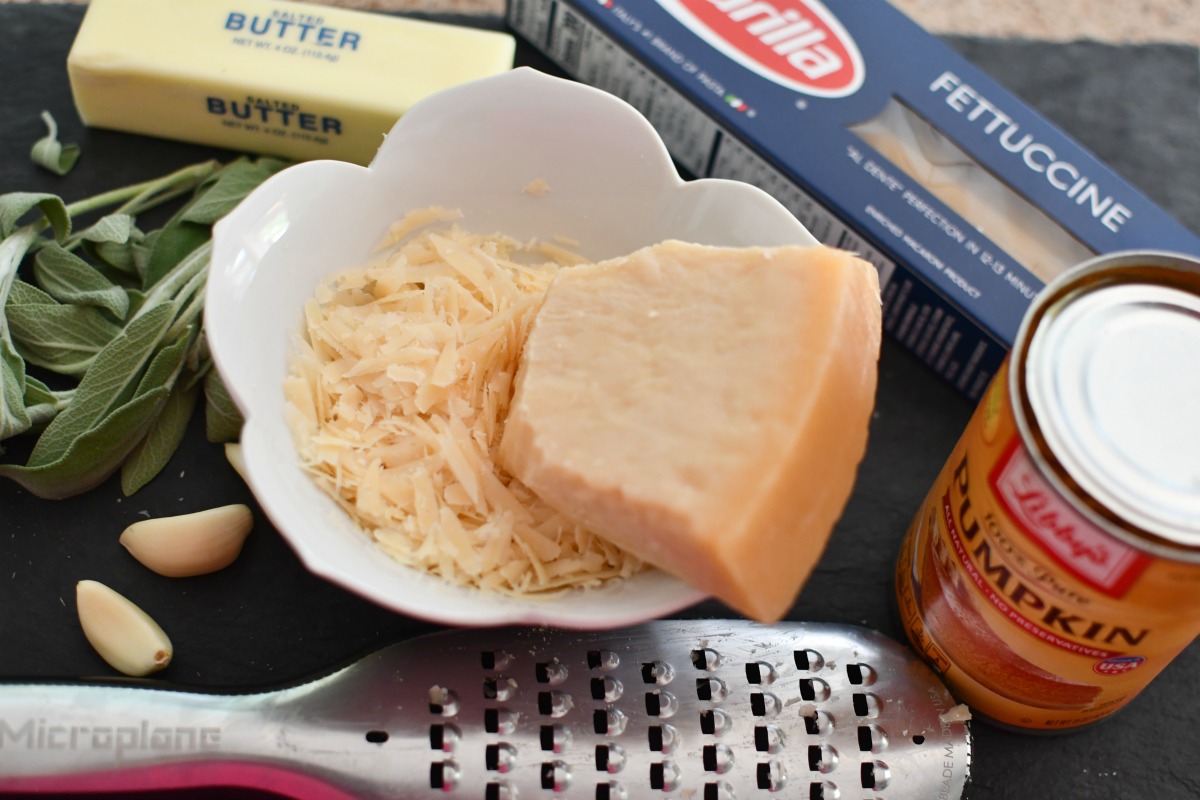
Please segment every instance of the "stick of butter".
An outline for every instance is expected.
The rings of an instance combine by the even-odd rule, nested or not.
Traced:
[[[73,97],[82,121],[88,125],[294,159],[328,158],[369,164],[386,134],[406,110],[423,97],[451,86],[511,69],[516,41],[505,33],[280,0],[191,0],[182,3],[159,0],[91,0],[67,61]]]

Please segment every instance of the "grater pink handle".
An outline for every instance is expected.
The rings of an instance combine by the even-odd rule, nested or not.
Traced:
[[[355,796],[311,776],[268,765],[226,761],[155,765],[63,775],[48,775],[24,777],[0,777],[0,794],[20,794],[58,796],[67,795],[108,794],[122,796],[135,792],[161,792],[185,789],[250,789],[302,800],[356,800]]]

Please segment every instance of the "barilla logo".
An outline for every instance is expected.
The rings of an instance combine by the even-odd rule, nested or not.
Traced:
[[[865,70],[860,52],[847,32],[829,10],[815,0],[656,0],[669,13],[720,52],[762,77],[797,92],[820,97],[842,97],[855,93],[863,83]]]

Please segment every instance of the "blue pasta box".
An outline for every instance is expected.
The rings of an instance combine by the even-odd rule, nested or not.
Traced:
[[[857,252],[880,270],[885,331],[968,397],[978,399],[1008,351],[1027,306],[1047,281],[1093,255],[1131,249],[1155,249],[1200,254],[1200,239],[1045,118],[885,0],[508,0],[508,26],[573,78],[620,96],[642,112],[656,129],[681,169],[692,176],[735,179],[757,185],[779,199],[821,242]]]

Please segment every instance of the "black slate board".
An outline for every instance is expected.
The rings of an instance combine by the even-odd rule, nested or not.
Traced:
[[[0,680],[24,677],[65,678],[111,674],[80,635],[73,602],[75,582],[88,577],[106,582],[150,609],[177,642],[176,659],[159,679],[186,684],[249,687],[296,679],[383,644],[430,630],[434,627],[386,611],[309,575],[261,514],[240,560],[213,576],[182,580],[162,579],[135,565],[115,542],[122,528],[145,515],[165,515],[253,499],[197,423],[166,472],[134,498],[123,498],[115,480],[80,498],[56,502],[39,501],[8,482],[0,483]],[[1093,43],[1059,44],[955,38],[950,43],[1042,111],[1195,230],[1200,224],[1200,77],[1196,48],[1180,46],[1116,47]],[[890,341],[885,342],[871,442],[853,498],[819,566],[791,613],[791,618],[861,624],[900,637],[892,616],[891,569],[898,541],[972,412],[970,405]],[[1200,665],[1200,647],[1192,646],[1126,710],[1102,726],[1067,736],[1041,739],[975,724],[974,780],[966,795],[974,800],[1080,800],[1103,797],[1169,800],[1200,797],[1193,728],[1200,709],[1193,682]],[[72,106],[63,62],[83,11],[76,6],[0,5],[0,102],[0,191],[49,191],[70,200],[160,174],[210,156],[230,157],[223,151],[82,128]],[[37,115],[46,108],[58,119],[64,140],[81,143],[84,156],[72,175],[60,179],[34,167],[25,154],[44,129]],[[731,614],[717,603],[705,603],[680,616],[721,617]],[[517,62],[555,71],[530,49],[521,46]],[[471,24],[500,27],[499,20],[460,18]]]

